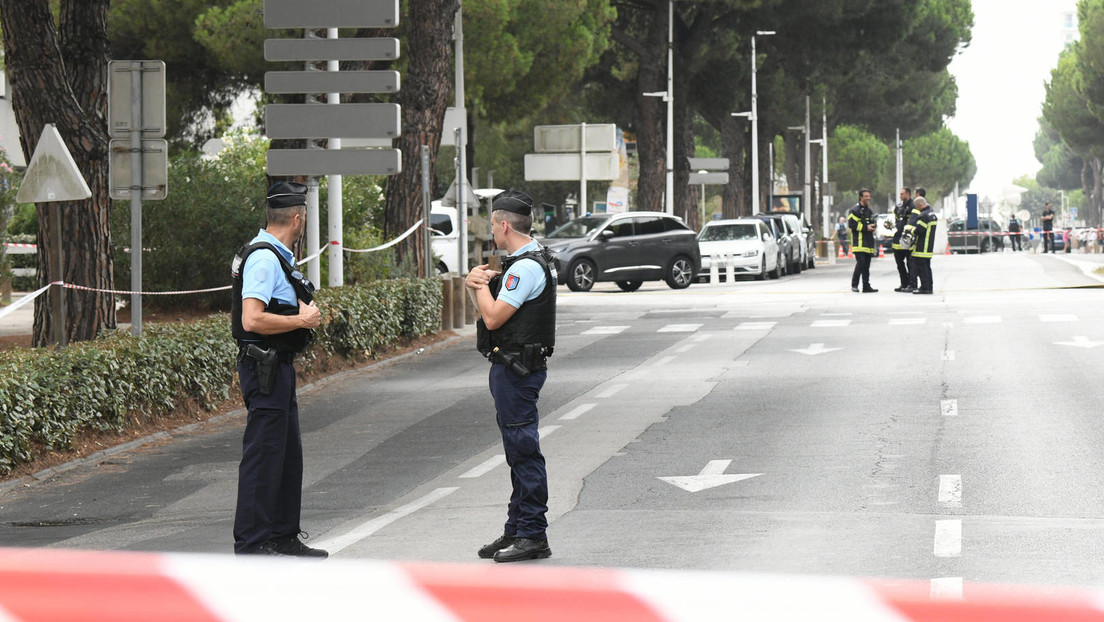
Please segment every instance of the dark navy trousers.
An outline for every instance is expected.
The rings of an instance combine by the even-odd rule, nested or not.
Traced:
[[[540,391],[546,379],[547,371],[541,370],[523,378],[500,363],[492,364],[489,379],[490,390],[494,400],[507,463],[510,468],[512,491],[504,533],[522,538],[546,540],[548,488],[545,460],[540,451],[538,429],[539,420],[537,406]]]
[[[266,396],[260,393],[254,360],[243,357],[236,366],[248,415],[243,441],[234,529],[235,553],[249,553],[268,541],[285,539],[299,534],[302,490],[303,460],[296,394],[296,377],[292,362],[279,362],[274,391]]]

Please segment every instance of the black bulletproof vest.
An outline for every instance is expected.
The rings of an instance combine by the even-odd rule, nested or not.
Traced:
[[[547,249],[543,248],[503,259],[502,272],[489,282],[490,290],[496,300],[503,285],[502,277],[512,264],[522,259],[531,259],[537,262],[544,270],[546,282],[543,290],[536,299],[523,303],[505,324],[490,333],[491,345],[510,350],[516,349],[528,344],[538,344],[547,348],[555,346],[556,304],[556,292],[557,280],[551,273],[552,258]]]
[[[306,280],[293,277],[294,268],[280,253],[275,246],[267,242],[259,242],[243,246],[234,257],[231,268],[233,281],[231,322],[233,336],[239,343],[243,341],[258,342],[282,352],[301,352],[310,344],[314,335],[314,330],[302,328],[275,335],[267,335],[246,331],[242,323],[242,295],[244,266],[249,255],[256,250],[267,249],[276,255],[288,281],[292,286],[298,298],[309,304],[313,299],[313,289],[309,290],[301,281]],[[266,304],[265,312],[288,316],[299,314],[298,304],[290,305],[282,303],[274,298]]]

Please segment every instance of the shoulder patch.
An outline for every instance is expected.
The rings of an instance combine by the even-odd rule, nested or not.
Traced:
[[[512,291],[516,289],[520,281],[519,275],[514,274],[510,274],[507,278],[505,282],[505,286],[507,290]]]

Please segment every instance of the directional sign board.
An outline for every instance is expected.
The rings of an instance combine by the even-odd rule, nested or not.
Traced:
[[[689,176],[689,183],[703,185],[724,185],[729,183],[729,175],[727,172],[695,173],[691,172]]]
[[[265,134],[271,138],[374,138],[399,136],[401,128],[401,113],[399,104],[378,103],[374,104],[271,104],[265,106]]]
[[[142,161],[141,199],[146,200],[160,200],[166,198],[168,175],[168,142],[163,139],[142,139]],[[131,164],[131,139],[110,140],[109,179],[109,192],[112,199],[121,200],[130,199],[138,183],[132,179]]]
[[[305,39],[267,39],[264,44],[264,56],[267,61],[302,61],[394,60],[398,58],[400,51],[399,40],[394,38],[323,39]]]
[[[300,0],[264,0],[264,26],[271,29],[292,28],[391,28],[399,25],[399,0],[314,0],[307,2]]]
[[[159,138],[164,136],[166,125],[166,111],[165,62],[156,60],[119,60],[108,62],[108,112],[109,118],[108,129],[110,138],[127,138],[132,128],[131,112],[132,102],[132,79],[135,75],[140,76],[142,116],[140,130],[145,138]],[[138,69],[137,73],[131,69]]]
[[[265,91],[269,93],[391,93],[399,90],[400,77],[398,71],[349,71],[333,72],[311,71],[272,71],[265,74]]]
[[[577,181],[581,179],[580,162],[580,153],[545,153],[543,154],[525,154],[525,181]],[[615,151],[605,153],[586,153],[586,180],[616,180],[619,176],[619,155]]]
[[[728,158],[689,158],[690,168],[696,170],[726,170],[730,167]]]
[[[580,138],[583,133],[581,124],[573,125],[554,125],[534,126],[534,150],[539,153],[580,152]],[[605,152],[617,150],[617,129],[615,124],[586,124],[585,129],[586,151]]]
[[[393,149],[340,150],[304,149],[283,149],[267,151],[267,173],[272,176],[290,176],[303,175],[310,176],[333,175],[391,175],[401,172],[401,150]]]

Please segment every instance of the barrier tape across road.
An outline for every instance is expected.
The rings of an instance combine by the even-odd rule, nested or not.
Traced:
[[[352,560],[305,561],[286,559],[205,555],[80,551],[51,549],[0,549],[0,620],[36,622],[242,621],[369,620],[416,622],[690,622],[721,620],[764,621],[933,622],[937,621],[1066,622],[1104,621],[1104,592],[1080,589],[969,585],[964,599],[931,598],[926,584],[837,578],[704,572],[599,569],[530,565],[452,565]]]

